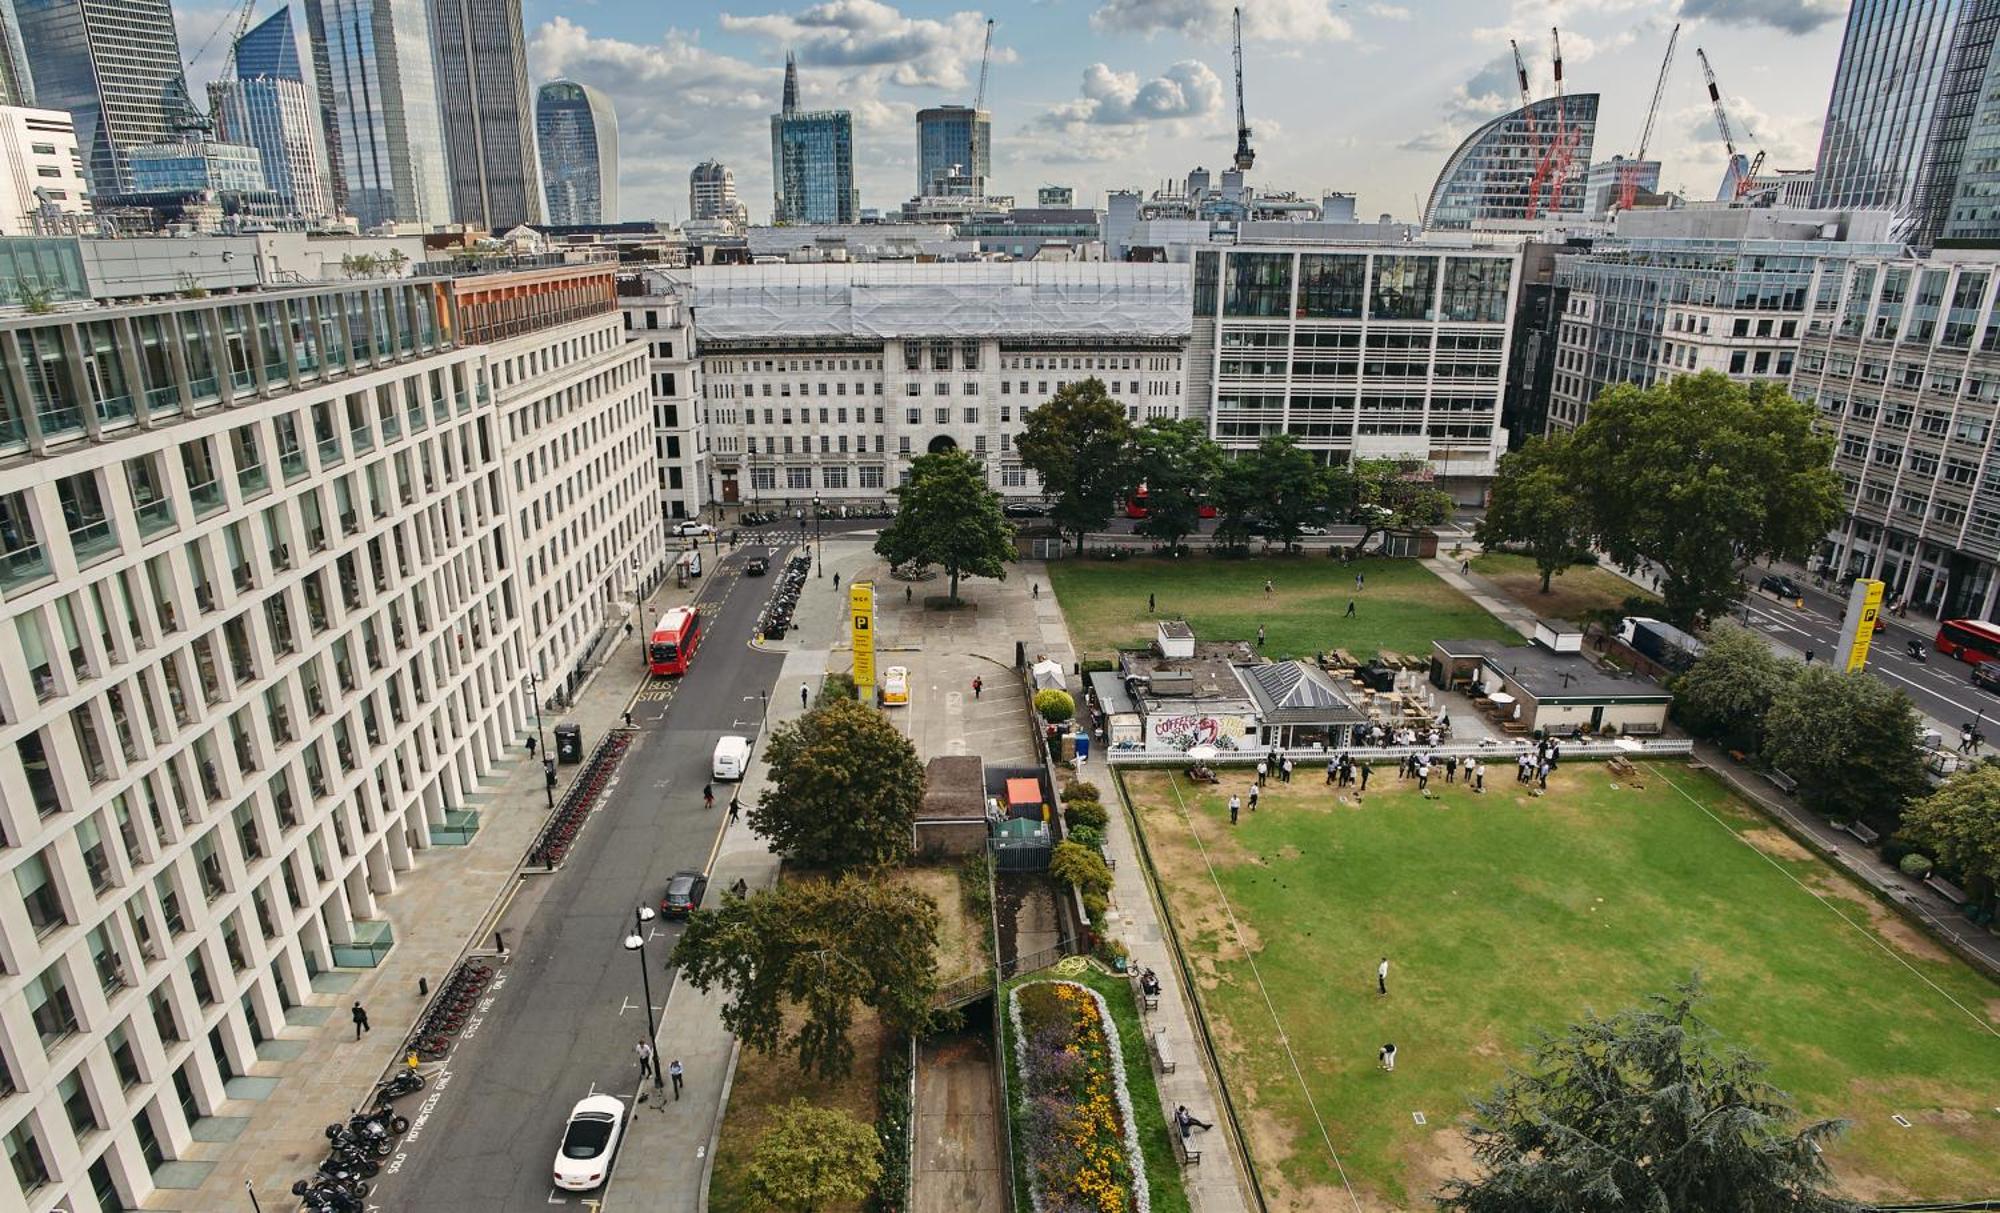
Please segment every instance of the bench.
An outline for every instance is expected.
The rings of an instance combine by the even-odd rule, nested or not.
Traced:
[[[1854,821],[1846,824],[1842,828],[1847,832],[1865,845],[1875,845],[1881,837],[1879,832],[1862,822]]]
[[[1153,1032],[1150,1037],[1153,1054],[1162,1074],[1170,1074],[1175,1072],[1177,1063],[1171,1053],[1166,1037],[1164,1028]]]
[[[1797,781],[1780,770],[1773,768],[1763,774],[1767,781],[1784,793],[1788,795],[1795,793],[1798,787]]]
[[[1135,969],[1130,975],[1130,980],[1135,998],[1145,1011],[1158,1011],[1158,996],[1146,994],[1143,989],[1141,978]]]
[[[1175,1140],[1179,1154],[1184,1164],[1191,1165],[1199,1165],[1201,1157],[1201,1149],[1194,1144],[1191,1134],[1184,1136],[1169,1120],[1167,1130]]]
[[[1970,900],[1969,896],[1961,889],[1939,876],[1934,874],[1925,878],[1924,883],[1941,895],[1955,907],[1964,907]]]

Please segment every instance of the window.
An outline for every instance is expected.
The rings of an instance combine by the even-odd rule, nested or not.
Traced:
[[[48,1182],[50,1177],[39,1144],[35,1138],[31,1120],[24,1121],[5,1137],[5,1146],[21,1189],[24,1193],[33,1192]]]
[[[1244,317],[1283,317],[1289,315],[1293,256],[1287,253],[1252,253],[1234,252],[1229,255],[1224,304],[1224,315]]]
[[[52,966],[31,980],[24,988],[32,1019],[45,1046],[51,1046],[76,1031],[78,1026],[70,996],[58,966]]]
[[[1300,258],[1298,316],[1310,318],[1360,319],[1363,313],[1366,257],[1358,255],[1305,254]]]
[[[1371,316],[1376,319],[1399,320],[1431,320],[1435,318],[1436,258],[1412,256],[1378,256],[1374,259],[1371,298]]]
[[[40,936],[67,924],[67,920],[46,861],[46,852],[27,857],[15,870],[15,878],[30,920]]]

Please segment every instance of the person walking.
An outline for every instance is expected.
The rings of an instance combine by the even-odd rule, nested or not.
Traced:
[[[684,1071],[681,1061],[677,1058],[671,1061],[668,1068],[668,1074],[671,1080],[676,1102],[680,1099],[682,1091]]]
[[[1291,758],[1286,757],[1282,760],[1281,767],[1281,775],[1282,781],[1288,784],[1292,781],[1295,765]]]
[[[1260,788],[1253,785],[1249,792],[1249,807],[1252,812],[1257,811],[1260,797]]]
[[[1455,784],[1459,763],[1457,756],[1453,755],[1445,758],[1444,762],[1447,784]]]
[[[1365,792],[1367,788],[1372,771],[1372,763],[1368,762],[1363,762],[1360,766],[1360,791]]]
[[[1156,599],[1154,594],[1149,591],[1148,598],[1148,614],[1155,613],[1156,607]]]
[[[1378,1065],[1387,1072],[1393,1073],[1396,1061],[1397,1048],[1394,1042],[1383,1044],[1378,1055]]]
[[[705,809],[713,809],[714,797],[712,785],[704,784],[704,803]]]
[[[1390,967],[1389,959],[1383,955],[1377,968],[1378,994],[1386,997],[1387,991],[1386,982]]]
[[[363,1034],[371,1030],[368,1015],[364,1007],[357,1001],[352,1007],[351,1018],[355,1028],[355,1040],[360,1040]]]
[[[1347,603],[1344,618],[1352,618],[1356,617],[1356,605],[1354,600],[1350,599]]]
[[[1267,578],[1264,584],[1264,591],[1267,595],[1272,595],[1274,592],[1273,580]]]
[[[1266,641],[1266,630],[1264,626],[1260,624],[1257,630],[1256,644],[1259,649],[1264,648]]]
[[[800,690],[802,711],[809,706],[810,690],[809,684],[802,683]]]
[[[1031,597],[1038,600],[1039,596],[1039,583],[1037,582],[1031,584]]]
[[[1233,794],[1229,797],[1228,806],[1230,823],[1234,825],[1238,823],[1240,808],[1240,797]]]
[[[1365,573],[1361,572],[1357,572],[1355,576],[1355,587],[1357,591],[1361,591],[1365,589]]]
[[[906,585],[905,589],[906,597],[906,605],[912,604],[913,599],[913,587]]]
[[[734,823],[739,820],[740,810],[740,800],[737,795],[733,794],[728,809],[730,823]]]
[[[1335,786],[1337,777],[1341,769],[1338,759],[1330,756],[1326,766],[1326,786]]]
[[[983,681],[982,677],[976,675],[972,680],[972,687],[975,697],[975,701],[979,700],[983,687]]]
[[[536,753],[538,745],[538,737],[530,735],[526,740],[526,747],[528,755],[533,758]]]
[[[1268,772],[1268,765],[1267,761],[1260,759],[1256,769],[1256,786],[1261,787],[1266,779]]]
[[[836,572],[833,577],[833,588],[838,592],[840,585],[840,574]]]
[[[1461,561],[1460,572],[1463,575],[1469,574],[1469,569],[1470,563],[1468,558]]]
[[[653,1077],[654,1053],[651,1044],[642,1039],[635,1047],[642,1079]]]

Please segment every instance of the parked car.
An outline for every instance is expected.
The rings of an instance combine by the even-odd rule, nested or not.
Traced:
[[[1777,574],[1767,574],[1759,581],[1759,589],[1782,599],[1795,600],[1802,596],[1800,589],[1789,577]]]
[[[1041,517],[1047,513],[1047,507],[1041,503],[1026,501],[1011,501],[1003,504],[1003,513],[1008,516],[1019,517]]]
[[[625,1105],[610,1095],[593,1094],[577,1102],[570,1113],[553,1167],[553,1183],[558,1188],[570,1191],[585,1191],[599,1187],[607,1180],[626,1118]]]
[[[1303,524],[1298,529],[1298,533],[1303,536],[1324,536],[1329,534],[1328,529],[1322,525],[1312,524]]]
[[[715,748],[712,759],[712,777],[720,781],[739,781],[745,776],[751,748],[750,739],[739,735],[721,737]]]
[[[676,873],[671,877],[659,904],[661,915],[666,918],[685,918],[695,909],[699,908],[706,888],[707,876],[700,871],[684,870]]]
[[[907,705],[909,701],[909,673],[906,667],[892,666],[885,670],[881,686],[881,702],[883,706]]]
[[[688,537],[707,538],[714,535],[715,529],[712,525],[697,521],[685,520],[675,524],[673,533],[680,537]]]

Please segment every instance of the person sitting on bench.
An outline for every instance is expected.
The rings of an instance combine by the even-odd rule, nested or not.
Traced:
[[[1193,1128],[1199,1128],[1205,1131],[1213,1127],[1211,1123],[1199,1120],[1183,1105],[1178,1105],[1174,1113],[1174,1120],[1179,1129],[1182,1138],[1186,1139]]]
[[[1160,982],[1152,969],[1146,968],[1141,971],[1140,980],[1142,991],[1146,996],[1157,998],[1161,991]]]

